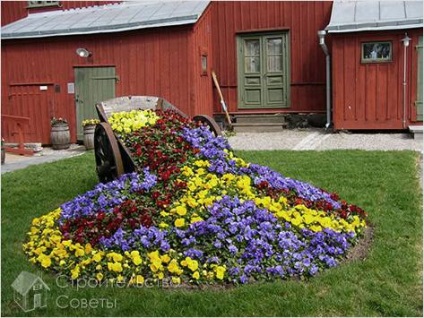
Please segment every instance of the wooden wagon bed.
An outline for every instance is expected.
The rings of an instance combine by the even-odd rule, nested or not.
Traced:
[[[163,98],[151,96],[125,96],[112,99],[96,104],[96,109],[101,122],[96,125],[94,137],[94,147],[96,163],[96,171],[101,182],[108,182],[113,180],[125,173],[129,173],[135,171],[135,165],[130,152],[124,144],[122,140],[114,133],[108,120],[112,113],[135,110],[143,110],[148,109],[155,110],[157,109],[174,111],[185,118],[189,117]],[[212,132],[216,135],[220,135],[221,131],[215,120],[206,115],[195,115],[192,120],[201,122],[209,126]]]

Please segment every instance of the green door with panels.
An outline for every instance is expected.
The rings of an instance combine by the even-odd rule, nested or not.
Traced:
[[[418,56],[418,67],[417,94],[417,99],[415,103],[416,107],[417,121],[422,121],[423,119],[423,38],[421,35],[419,38],[419,42],[416,48],[417,48]]]
[[[85,119],[98,118],[95,106],[96,103],[110,99],[115,97],[115,86],[117,78],[115,71],[115,67],[79,67],[75,69],[75,96],[77,120],[77,140],[83,140],[83,136],[82,121]]]
[[[238,94],[239,108],[278,108],[289,107],[289,60],[288,33],[274,33],[272,34],[252,34],[238,37],[237,41],[238,53]]]

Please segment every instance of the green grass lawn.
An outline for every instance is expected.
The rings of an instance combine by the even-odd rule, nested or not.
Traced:
[[[422,261],[422,196],[417,173],[418,154],[410,151],[398,152],[334,151],[317,152],[267,151],[237,151],[237,155],[248,161],[269,166],[286,176],[306,181],[327,190],[336,192],[344,199],[365,209],[374,228],[373,242],[366,258],[342,264],[311,279],[301,281],[295,280],[256,284],[229,289],[189,290],[172,290],[155,287],[151,288],[119,288],[113,287],[77,288],[58,283],[53,274],[41,271],[27,260],[21,249],[32,219],[53,210],[66,201],[93,188],[97,181],[92,151],[81,156],[57,162],[30,167],[26,169],[2,175],[1,193],[2,255],[2,286],[2,316],[239,316],[423,316]],[[47,308],[39,309],[27,313],[23,312],[13,300],[12,283],[22,270],[40,275],[49,287]],[[97,308],[86,308],[84,302],[98,299]]]

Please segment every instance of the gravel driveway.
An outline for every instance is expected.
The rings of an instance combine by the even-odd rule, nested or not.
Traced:
[[[386,133],[382,134],[368,133],[326,133],[325,130],[317,129],[308,129],[302,130],[282,130],[281,132],[247,133],[236,133],[236,135],[228,138],[233,149],[242,150],[274,150],[278,149],[295,150],[318,150],[341,149],[385,150],[413,150],[423,152],[423,141],[418,139],[413,139],[412,135],[405,133]]]
[[[321,129],[306,129],[304,130],[284,130],[280,132],[256,133],[238,133],[234,136],[228,138],[231,147],[236,150],[315,150],[348,149],[375,150],[413,150],[421,153],[418,172],[420,179],[421,189],[423,186],[423,139],[413,139],[412,135],[405,133],[366,133],[346,133],[342,132],[336,133],[328,133]]]

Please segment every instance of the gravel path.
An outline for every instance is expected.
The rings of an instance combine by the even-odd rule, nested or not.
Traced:
[[[323,130],[311,130],[284,130],[280,132],[254,133],[238,133],[234,136],[228,137],[231,147],[238,150],[274,150],[278,149],[293,150],[318,150],[341,149],[385,150],[413,150],[423,152],[423,140],[413,139],[411,135],[406,133],[393,133],[377,134],[371,133],[367,134],[353,133],[327,133]]]
[[[228,138],[231,147],[236,150],[314,150],[318,151],[322,150],[343,149],[378,150],[412,150],[421,152],[419,163],[418,173],[420,180],[421,190],[423,186],[423,139],[414,139],[409,133],[384,133],[386,134],[372,133],[365,134],[357,133],[327,133],[321,129],[306,129],[304,130],[284,130],[280,132],[256,133],[238,133],[234,136]]]

